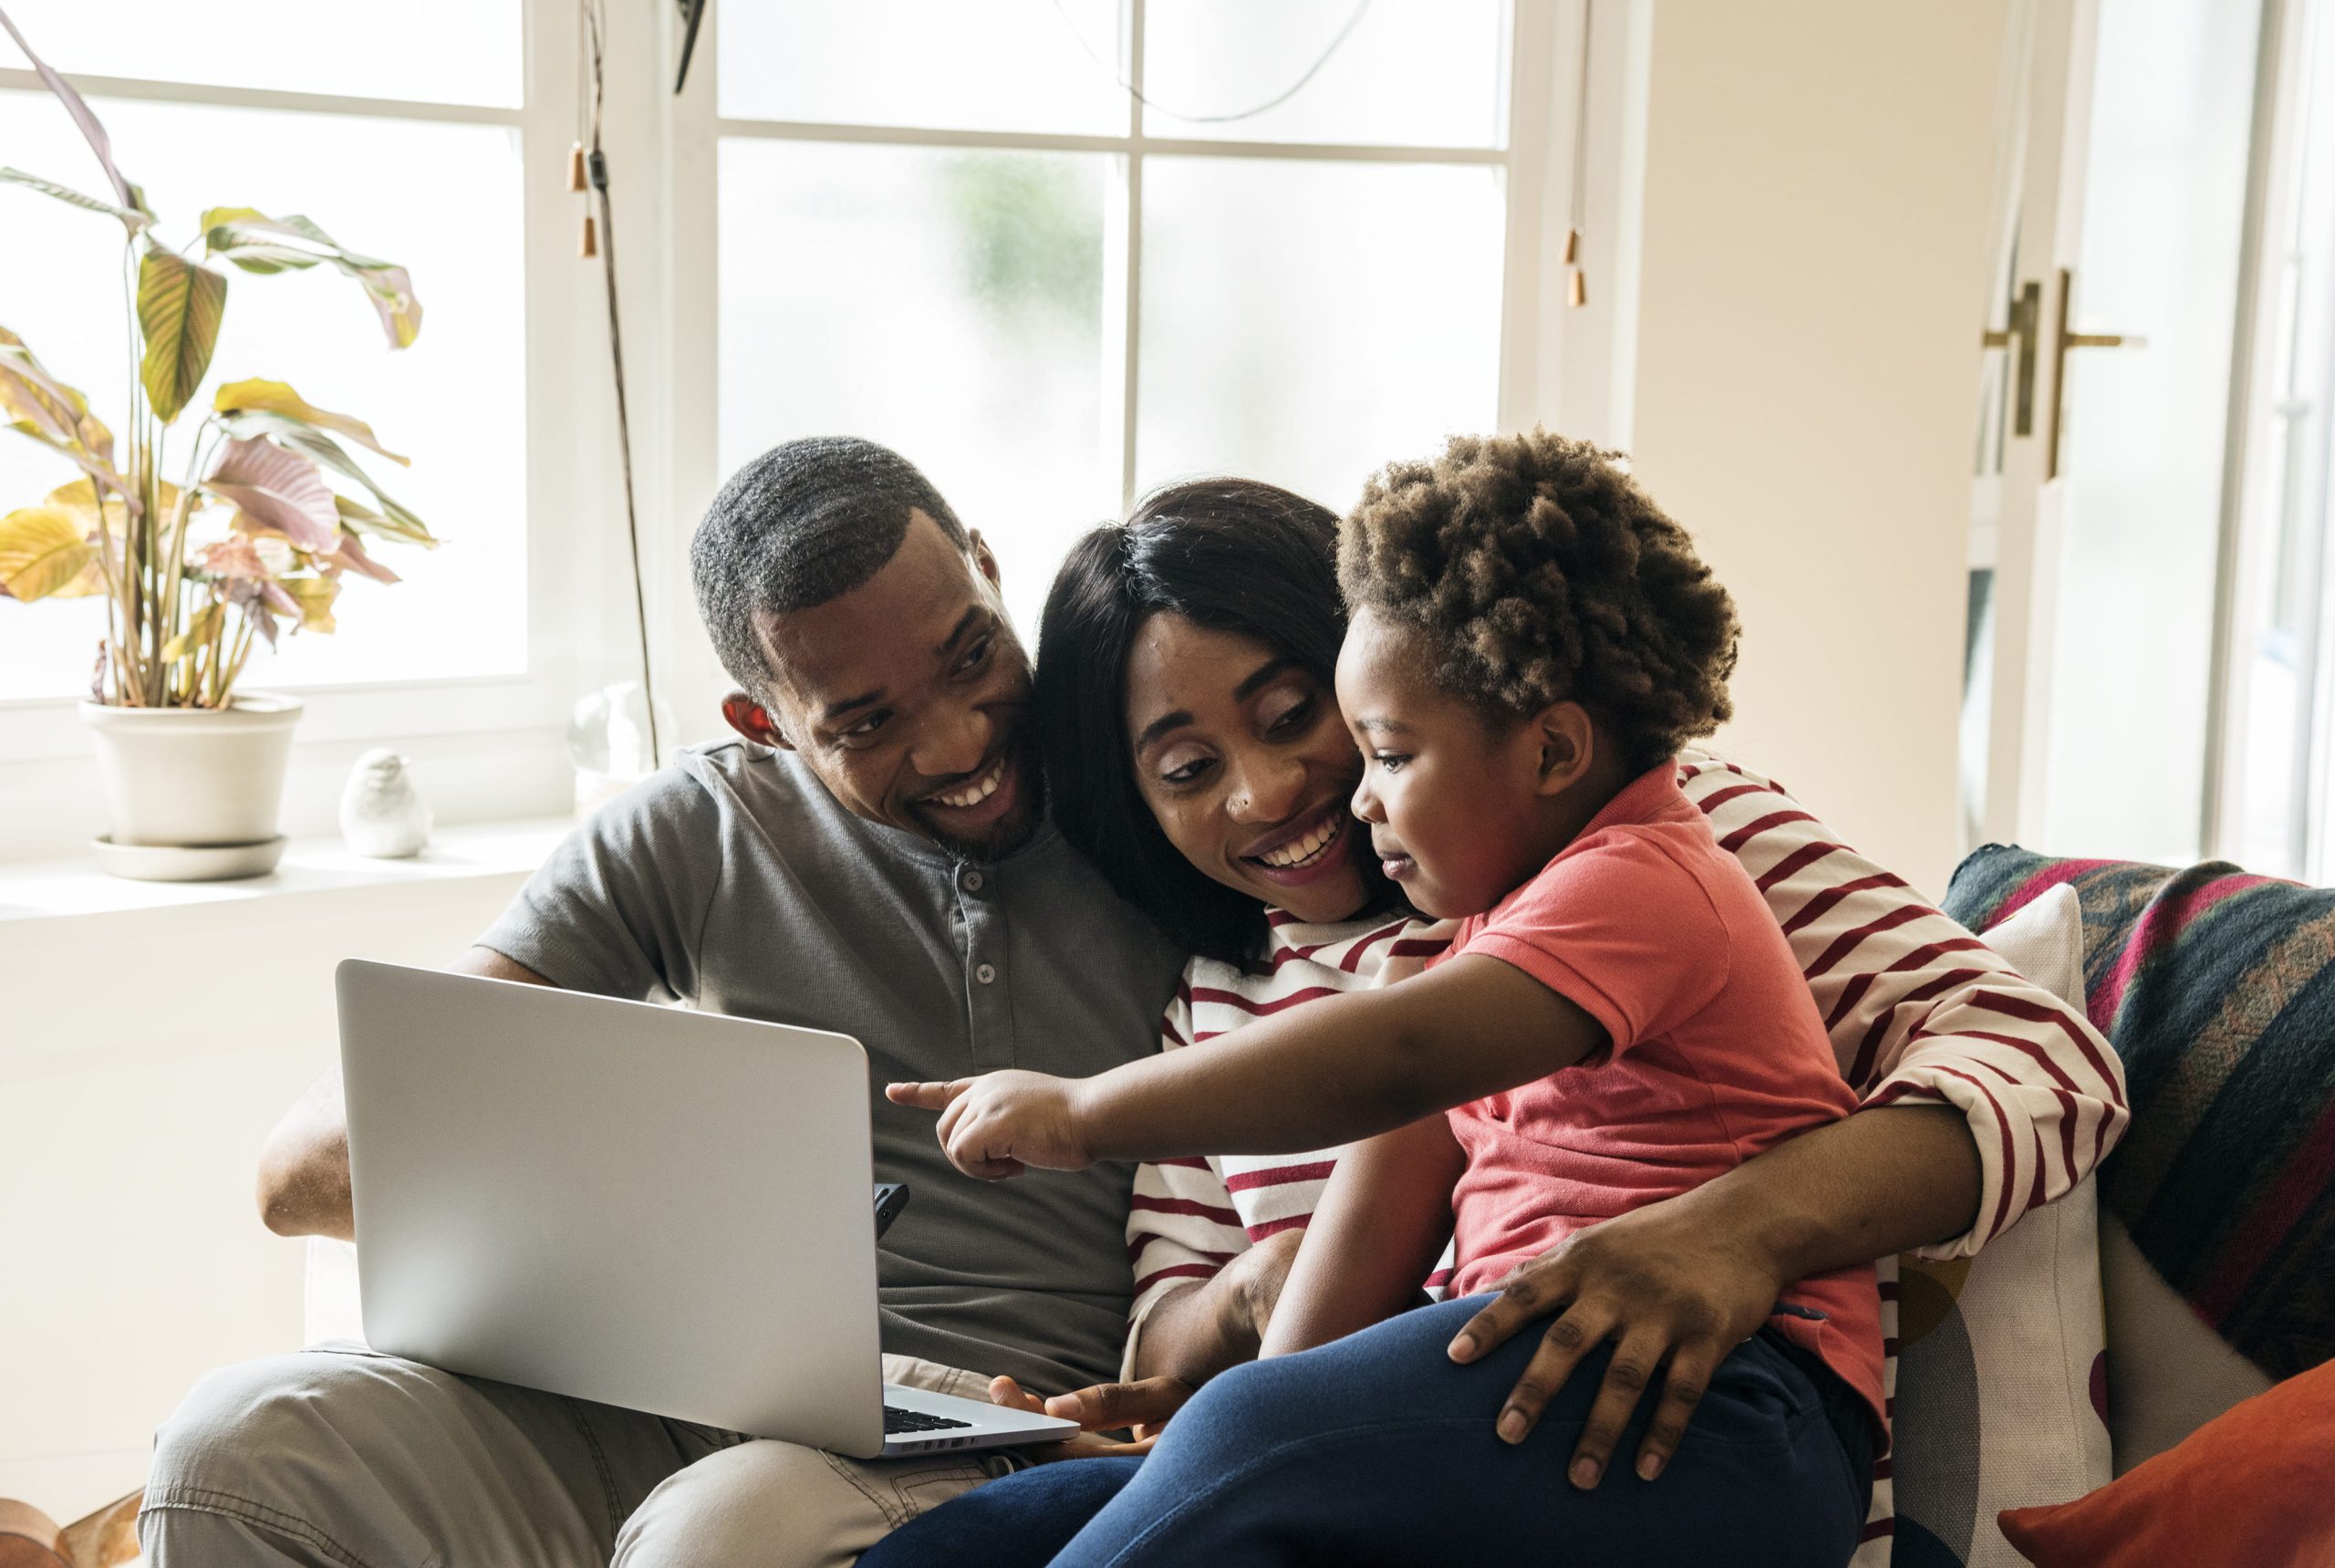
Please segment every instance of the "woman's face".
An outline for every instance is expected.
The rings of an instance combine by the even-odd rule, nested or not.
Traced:
[[[1368,851],[1347,805],[1361,774],[1361,760],[1326,684],[1262,641],[1239,634],[1208,629],[1171,612],[1158,612],[1141,625],[1129,656],[1126,708],[1136,775],[1147,803],[1174,846],[1206,876],[1310,922],[1343,921],[1361,912],[1371,898],[1361,858]]]

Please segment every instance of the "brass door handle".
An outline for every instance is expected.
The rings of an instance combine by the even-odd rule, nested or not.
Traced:
[[[2047,482],[2059,477],[2062,404],[2066,397],[2066,358],[2070,349],[2094,348],[2145,348],[2146,338],[2137,335],[2105,333],[2077,333],[2070,330],[2072,281],[2071,269],[2058,268],[2058,316],[2054,343],[2053,399],[2048,434],[2045,477]]]
[[[1982,332],[1982,346],[1988,348],[2008,348],[2015,339],[2018,346],[2016,366],[2013,433],[2021,437],[2032,435],[2033,392],[2037,358],[2037,327],[2040,306],[2040,283],[2028,281],[2009,304],[2006,328]]]

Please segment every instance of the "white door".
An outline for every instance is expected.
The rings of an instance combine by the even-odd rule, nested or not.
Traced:
[[[1988,389],[1974,503],[1972,643],[1965,729],[1965,826],[1972,841],[2016,841],[2047,852],[2186,862],[2201,852],[2210,742],[2227,440],[2261,0],[2025,0],[2015,11],[1996,253],[1998,286],[1985,354]]]

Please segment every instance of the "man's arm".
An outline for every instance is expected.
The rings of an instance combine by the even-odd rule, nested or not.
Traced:
[[[283,1236],[322,1235],[352,1241],[355,1238],[341,1073],[337,1064],[310,1086],[271,1132],[260,1157],[256,1191],[261,1218],[270,1231]],[[551,984],[545,977],[488,948],[474,946],[447,968],[452,971],[540,985]]]
[[[1778,785],[1731,763],[1691,751],[1681,759],[1680,782],[1721,841],[1752,875],[1788,940],[1825,1018],[1842,1075],[1868,1107],[1923,1104],[1956,1108],[1966,1119],[1980,1167],[1981,1189],[1965,1230],[1927,1235],[1907,1248],[1937,1258],[1968,1257],[2033,1206],[2058,1199],[2081,1182],[2114,1146],[2129,1119],[2122,1064],[2085,1013],[2081,996],[2064,1001],[2013,969],[2006,960],[1897,877],[1858,854]]]
[[[1609,1463],[1624,1425],[1645,1389],[1660,1381],[1662,1392],[1634,1467],[1647,1480],[1667,1462],[1719,1361],[1762,1326],[1783,1288],[1803,1278],[1938,1241],[1969,1229],[1982,1184],[1977,1148],[1964,1116],[1953,1107],[1904,1105],[1867,1109],[1781,1144],[1692,1191],[1603,1222],[1517,1268],[1502,1284],[1500,1296],[1468,1323],[1450,1348],[1454,1360],[1469,1361],[1552,1312],[1541,1345],[1499,1417],[1500,1436],[1520,1441],[1583,1357],[1602,1343],[1619,1342],[1571,1464],[1575,1485],[1594,1486]]]

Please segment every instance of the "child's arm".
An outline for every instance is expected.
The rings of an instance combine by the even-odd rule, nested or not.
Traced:
[[[1541,1078],[1606,1044],[1604,1030],[1577,1005],[1503,961],[1465,954],[1419,977],[1391,987],[1323,998],[1261,1020],[1198,1048],[1145,1059],[1081,1081],[1013,1070],[946,1084],[892,1085],[890,1099],[943,1112],[939,1130],[951,1159],[966,1173],[991,1179],[1016,1175],[1026,1166],[1077,1170],[1100,1158],[1155,1159],[1198,1154],[1302,1152],[1374,1136],[1451,1106]]]
[[[1446,1116],[1436,1115],[1354,1146],[1343,1155],[1304,1235],[1297,1258],[1267,1326],[1260,1356],[1288,1354],[1322,1345],[1396,1314],[1412,1305],[1452,1231],[1452,1193],[1466,1162]]]

